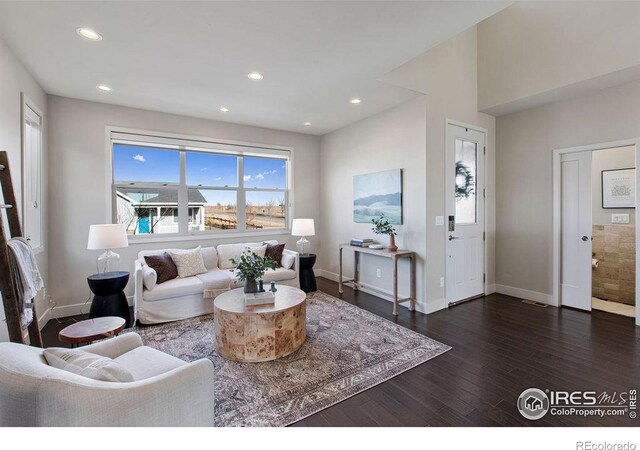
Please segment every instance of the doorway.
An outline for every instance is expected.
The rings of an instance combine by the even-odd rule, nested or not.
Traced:
[[[555,150],[553,157],[553,184],[554,188],[553,227],[553,303],[557,306],[568,306],[589,311],[595,309],[635,317],[636,324],[640,325],[640,308],[635,307],[638,301],[638,280],[636,276],[638,269],[637,247],[638,231],[635,225],[635,212],[640,202],[637,195],[639,179],[634,175],[640,140],[629,140],[610,143]]]
[[[448,306],[484,295],[485,273],[485,173],[486,131],[466,125],[447,121],[446,144],[445,204],[446,208],[445,258],[445,295]]]

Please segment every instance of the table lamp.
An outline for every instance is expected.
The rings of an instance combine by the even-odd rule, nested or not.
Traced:
[[[306,238],[306,236],[314,236],[315,234],[314,219],[305,218],[293,219],[292,230],[292,236],[301,236],[301,239],[297,241],[296,245],[300,254],[307,254],[309,247],[309,242]]]
[[[125,226],[120,224],[99,224],[90,226],[87,248],[91,250],[107,250],[97,258],[97,265],[98,273],[112,272],[118,270],[120,255],[111,250],[115,248],[122,248],[128,246],[128,240]]]

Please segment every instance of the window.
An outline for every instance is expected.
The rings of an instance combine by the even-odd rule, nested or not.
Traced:
[[[289,151],[239,147],[231,145],[197,141],[198,146],[189,140],[144,136],[113,131],[112,138],[114,221],[125,225],[129,234],[138,236],[162,234],[175,235],[196,235],[202,233],[255,232],[287,229],[289,213]]]
[[[456,175],[455,180],[456,185],[455,190],[456,197],[455,204],[455,216],[456,224],[475,224],[477,220],[476,174],[477,170],[477,144],[474,142],[456,139],[455,146]]]
[[[44,222],[42,200],[42,135],[43,123],[42,114],[34,104],[23,95],[23,146],[22,150],[23,164],[22,170],[23,184],[22,198],[23,214],[23,226],[24,234],[34,251],[44,248],[43,234],[43,226]]]

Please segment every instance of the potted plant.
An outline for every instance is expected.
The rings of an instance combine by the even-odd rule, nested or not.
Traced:
[[[388,248],[388,251],[394,252],[398,250],[398,248],[395,244],[395,235],[397,235],[396,231],[391,225],[386,217],[382,213],[381,216],[377,218],[371,220],[374,226],[372,229],[375,234],[379,234],[388,235],[390,240],[390,244]]]
[[[274,261],[267,257],[264,258],[259,256],[252,251],[249,251],[241,255],[239,261],[233,258],[229,260],[235,265],[238,272],[238,279],[245,282],[244,289],[244,293],[254,293],[258,292],[258,285],[257,280],[262,278],[267,269],[276,270],[277,267]]]

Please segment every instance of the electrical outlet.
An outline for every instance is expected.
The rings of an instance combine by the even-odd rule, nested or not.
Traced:
[[[376,274],[377,278],[381,278],[381,268],[377,268],[376,270]]]
[[[436,216],[435,219],[435,225],[438,226],[443,226],[444,224],[444,216]]]
[[[629,214],[612,214],[611,217],[611,223],[629,223]]]
[[[443,277],[440,278],[440,283],[439,283],[441,288],[445,287],[445,278]]]

